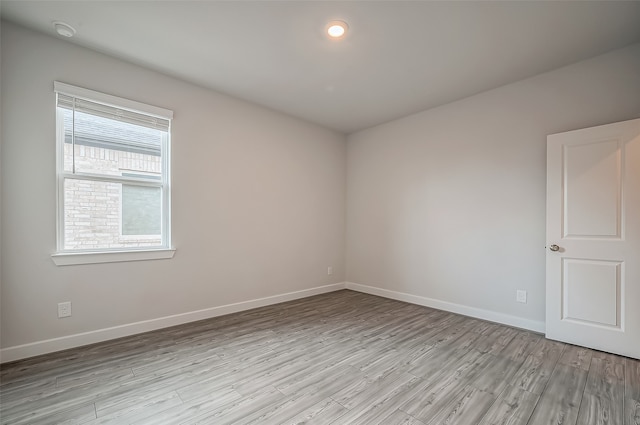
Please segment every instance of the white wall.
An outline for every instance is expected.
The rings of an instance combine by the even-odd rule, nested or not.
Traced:
[[[346,154],[345,137],[341,134],[49,37],[3,22],[1,39],[2,141],[2,195],[1,348],[11,347],[259,298],[312,288],[344,281],[345,175]],[[173,176],[173,240],[178,252],[171,260],[56,267],[50,257],[55,248],[55,175],[54,80],[140,101],[175,111],[172,136]],[[73,317],[57,320],[57,302],[72,301]],[[326,275],[328,265],[335,267],[333,276]]]
[[[545,217],[546,135],[581,128],[640,117],[640,43],[602,56],[353,134],[348,138],[347,253],[347,281],[431,299],[425,301],[435,304],[439,301],[458,304],[458,310],[493,317],[497,312],[513,323],[539,329],[543,326],[545,307]],[[526,289],[529,296],[528,304],[515,303],[516,289]]]

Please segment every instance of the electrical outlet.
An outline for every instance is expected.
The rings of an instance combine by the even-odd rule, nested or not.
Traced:
[[[520,303],[527,303],[527,291],[525,290],[517,290],[516,293],[516,301]]]
[[[58,318],[70,317],[72,314],[71,305],[71,301],[67,302],[58,303]]]
[[[327,274],[330,275],[334,274],[333,273],[333,268],[332,266],[328,266],[327,270]]]

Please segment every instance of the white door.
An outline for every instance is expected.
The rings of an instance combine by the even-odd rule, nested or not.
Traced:
[[[640,119],[547,136],[547,186],[546,337],[552,339],[640,359]]]

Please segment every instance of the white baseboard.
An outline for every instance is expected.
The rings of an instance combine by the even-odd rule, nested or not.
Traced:
[[[246,301],[148,320],[82,333],[0,349],[0,362],[2,363],[54,352],[141,333],[219,316],[298,299],[329,292],[345,289],[345,282],[333,284]]]
[[[545,322],[532,320],[497,312],[453,303],[420,296],[349,282],[346,282],[346,289],[352,290],[378,296],[433,308],[472,317],[541,333],[545,332]]]

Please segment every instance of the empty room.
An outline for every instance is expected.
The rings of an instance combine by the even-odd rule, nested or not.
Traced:
[[[0,9],[0,424],[123,424],[640,425],[640,1],[43,1],[1,0]]]

